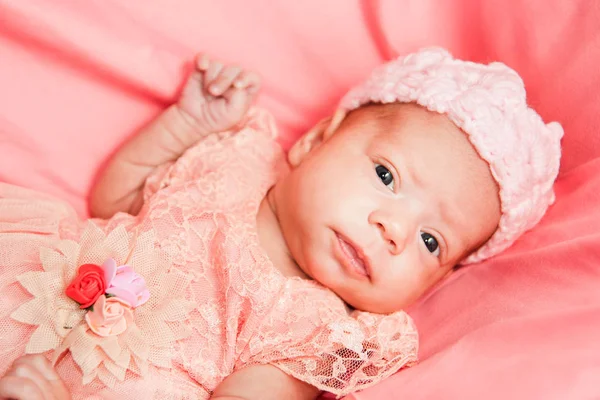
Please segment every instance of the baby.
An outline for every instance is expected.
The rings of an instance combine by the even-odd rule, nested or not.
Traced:
[[[260,88],[258,75],[199,56],[179,100],[119,150],[101,175],[89,199],[93,220],[80,221],[71,208],[56,200],[12,186],[0,185],[0,283],[5,299],[0,305],[0,335],[4,345],[0,365],[0,397],[36,399],[96,398],[227,399],[314,399],[322,389],[340,396],[370,386],[416,360],[418,340],[414,324],[402,310],[451,273],[457,265],[482,261],[504,250],[539,221],[554,199],[553,184],[558,172],[562,129],[557,123],[546,124],[526,105],[523,83],[516,73],[501,63],[483,65],[457,60],[442,49],[425,49],[379,67],[365,83],[347,93],[334,115],[318,123],[293,146],[286,159],[276,144],[273,119],[262,110],[250,108]]]

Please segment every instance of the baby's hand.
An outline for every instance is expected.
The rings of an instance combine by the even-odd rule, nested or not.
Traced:
[[[195,62],[195,68],[185,85],[178,103],[179,108],[196,124],[202,133],[210,133],[223,131],[231,128],[241,121],[255,99],[260,87],[260,78],[256,73],[243,70],[236,66],[224,66],[221,62],[209,60],[206,55],[197,55]]]
[[[65,385],[47,359],[41,355],[26,355],[16,360],[8,371],[0,380],[0,399],[35,400],[70,400],[71,397]]]

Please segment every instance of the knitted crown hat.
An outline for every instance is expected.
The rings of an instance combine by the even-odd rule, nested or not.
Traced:
[[[560,140],[563,134],[562,126],[556,122],[545,124],[540,116],[527,105],[524,83],[515,71],[503,64],[496,62],[486,65],[455,59],[445,50],[438,48],[427,48],[397,59],[376,68],[367,80],[347,93],[339,104],[340,111],[347,112],[368,103],[416,103],[434,112],[446,115],[457,126],[463,130],[481,158],[489,164],[492,175],[498,184],[501,207],[501,217],[496,231],[485,244],[460,263],[467,264],[481,261],[497,254],[509,247],[525,232],[537,224],[554,200],[553,185],[558,173],[560,158]]]

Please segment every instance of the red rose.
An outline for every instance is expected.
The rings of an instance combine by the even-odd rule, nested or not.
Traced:
[[[100,266],[92,264],[81,265],[78,271],[78,274],[68,287],[65,292],[67,296],[80,304],[80,308],[83,309],[87,308],[94,304],[99,297],[105,293],[106,287],[106,283],[103,269]]]

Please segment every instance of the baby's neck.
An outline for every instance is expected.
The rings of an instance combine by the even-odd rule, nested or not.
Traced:
[[[271,188],[262,201],[260,205],[256,218],[259,242],[267,254],[274,266],[286,277],[292,277],[296,276],[306,279],[310,279],[302,270],[294,260],[289,250],[279,224],[274,197],[273,188]]]

